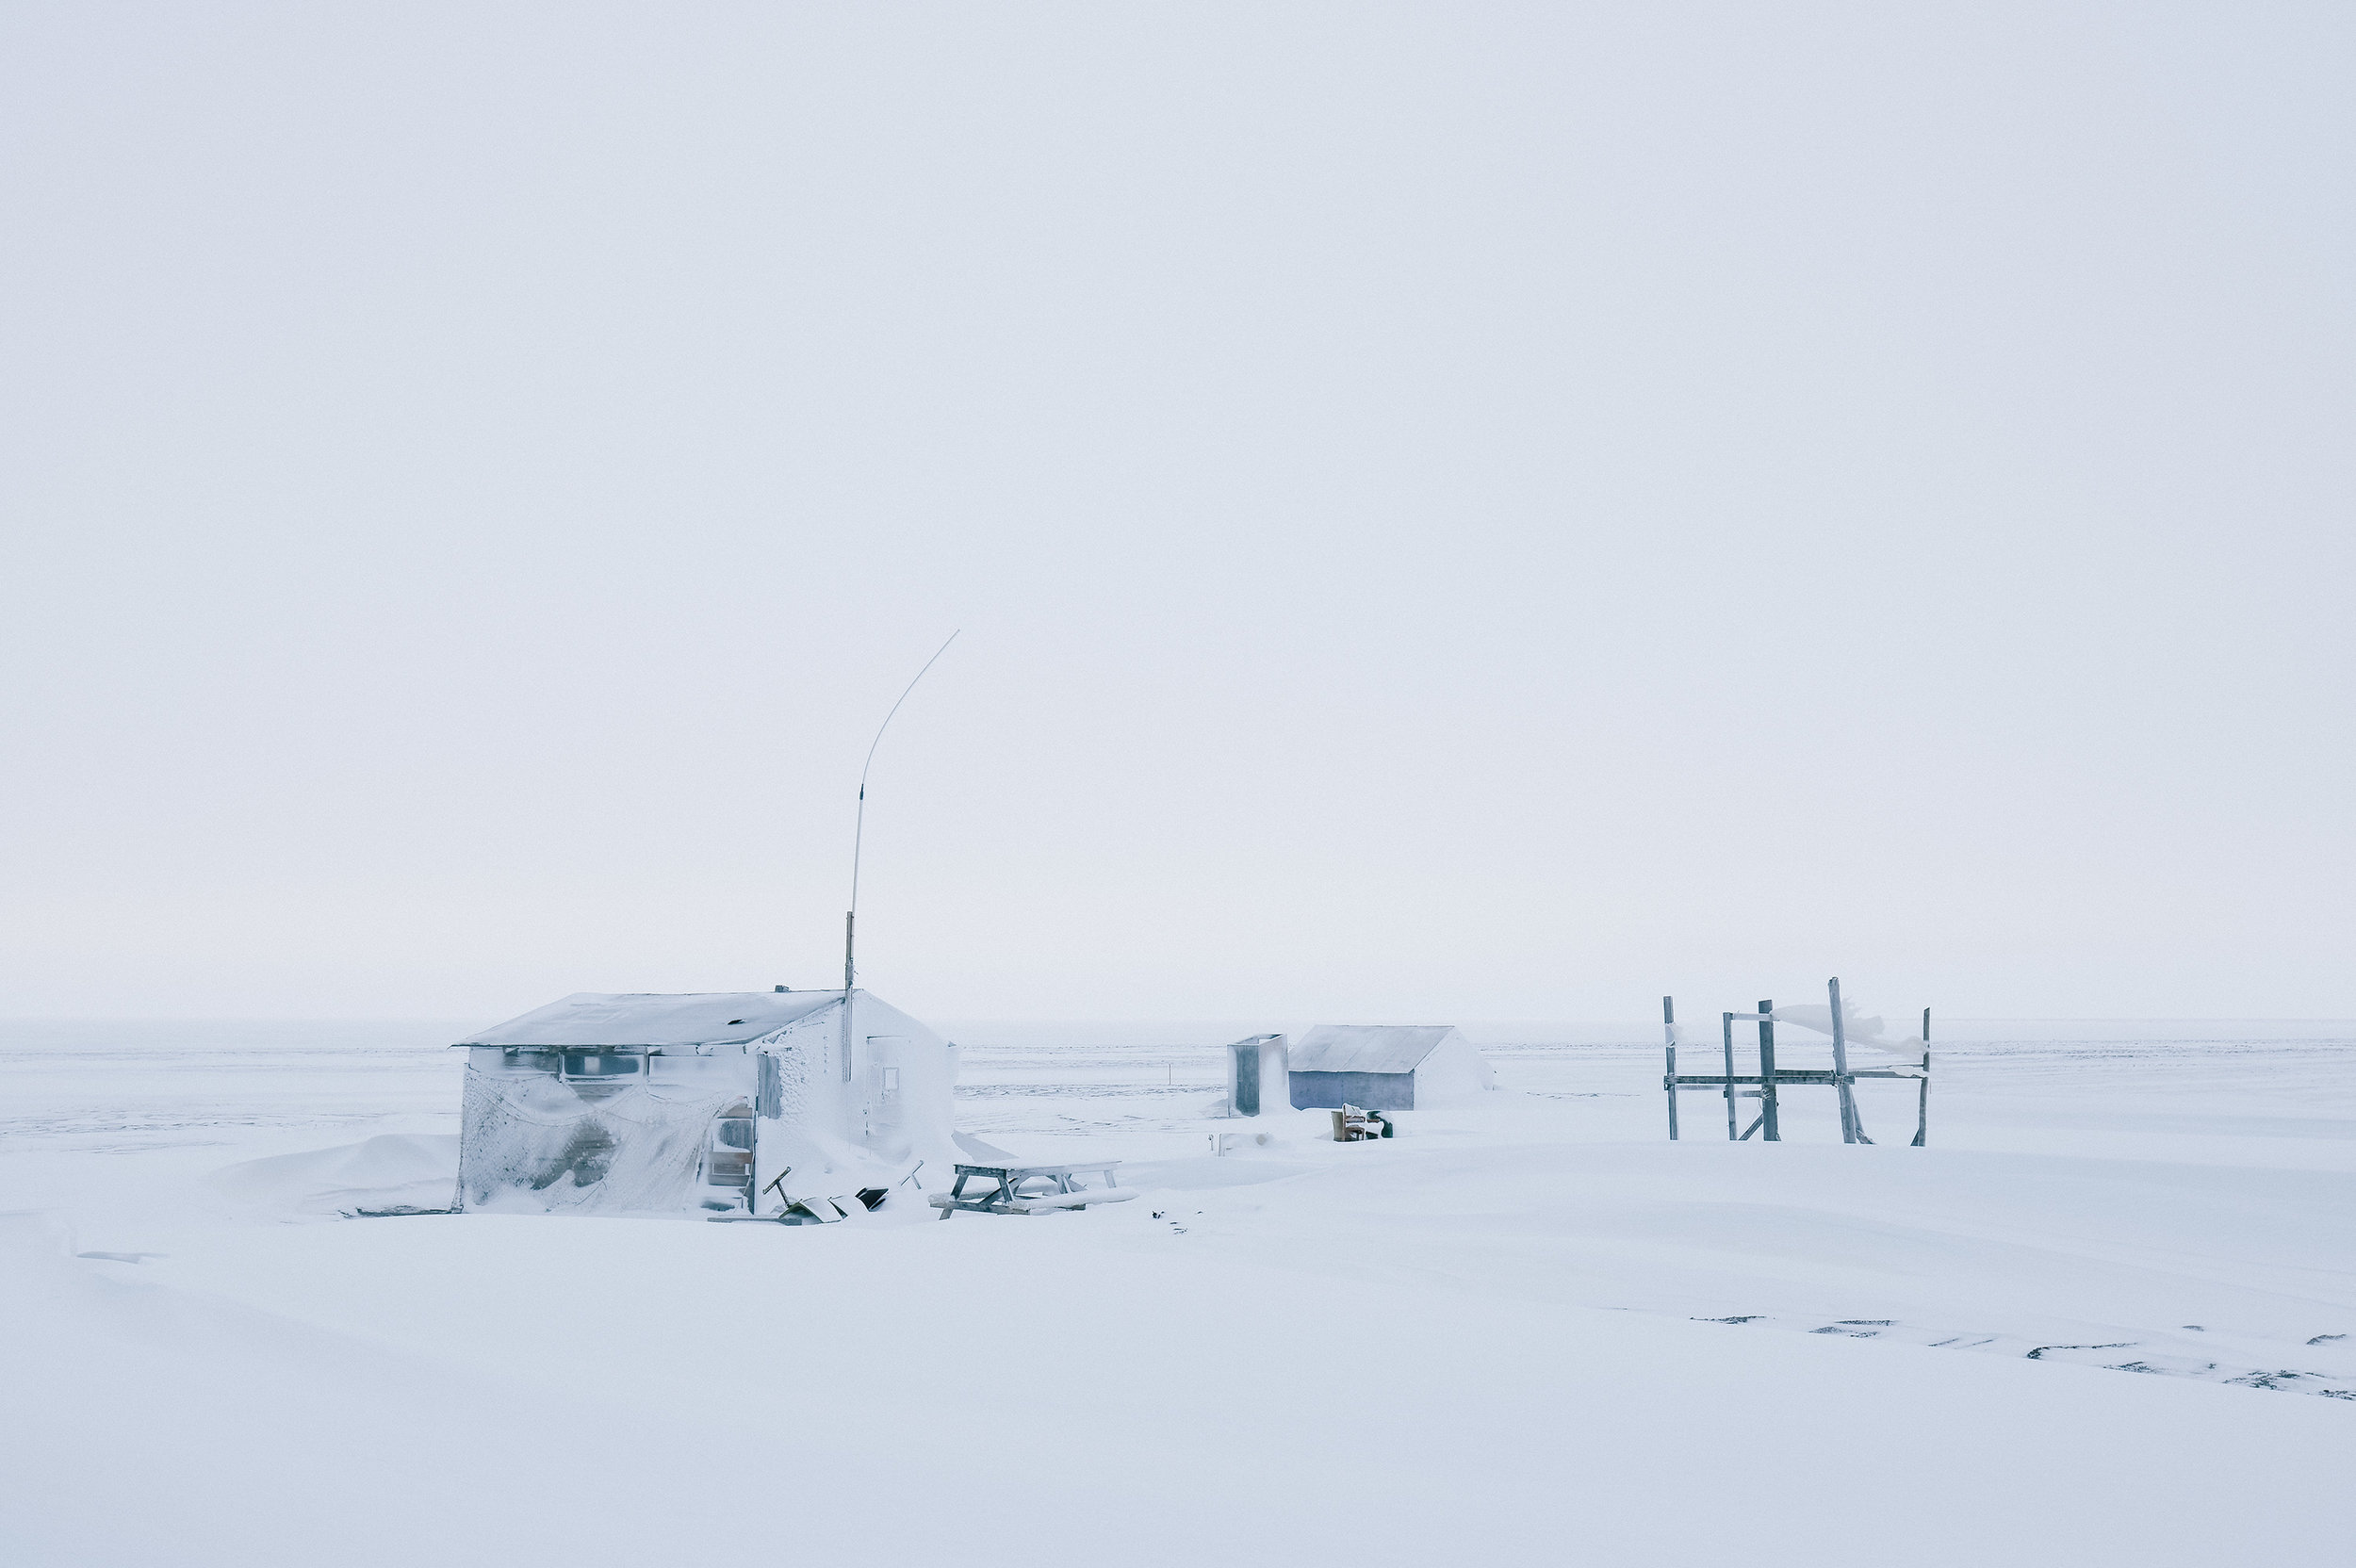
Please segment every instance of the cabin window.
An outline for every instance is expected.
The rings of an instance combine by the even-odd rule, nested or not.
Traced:
[[[896,1095],[900,1088],[900,1069],[896,1067],[887,1067],[883,1069],[882,1088],[885,1095]]]
[[[640,1073],[643,1068],[643,1059],[634,1054],[593,1051],[568,1051],[564,1054],[563,1074],[569,1078],[600,1079],[621,1077]]]

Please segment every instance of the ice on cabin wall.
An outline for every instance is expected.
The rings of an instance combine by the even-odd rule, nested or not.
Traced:
[[[914,1171],[920,1187],[938,1188],[956,1158],[952,1129],[956,1050],[933,1037],[878,1032],[906,1016],[862,1003],[859,1019],[874,1019],[878,1031],[863,1028],[854,1054],[855,1077],[846,1085],[837,1075],[836,1037],[809,1035],[771,1044],[761,1070],[761,1118],[757,1123],[758,1212],[774,1213],[783,1206],[781,1197],[845,1195],[871,1186],[897,1191]],[[829,1015],[839,1030],[840,1012]]]
[[[847,1083],[841,1074],[843,1012],[839,1004],[805,1017],[753,1045],[761,1062],[757,1109],[761,1118],[760,1182],[765,1186],[785,1165],[856,1168],[876,1175],[908,1168],[917,1159],[930,1159],[937,1168],[951,1161],[957,1050],[911,1017],[860,991],[853,1016],[852,1075]]]
[[[799,1123],[808,1119],[810,1111],[811,1082],[820,1054],[811,1047],[820,1042],[807,1038],[795,1045],[780,1036],[776,1041],[764,1042],[757,1057],[758,1079],[756,1101],[757,1115],[767,1119]]]
[[[460,1153],[460,1200],[462,1208],[583,1214],[692,1210],[699,1204],[701,1170],[713,1119],[745,1096],[733,1082],[639,1083],[592,1099],[554,1075],[486,1073],[470,1068],[466,1070]]]
[[[649,1055],[646,1060],[648,1077],[655,1082],[704,1084],[742,1088],[747,1082],[750,1070],[747,1056],[740,1051],[711,1054],[670,1053]]]

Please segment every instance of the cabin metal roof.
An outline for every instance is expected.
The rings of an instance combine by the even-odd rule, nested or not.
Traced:
[[[662,993],[576,993],[455,1042],[459,1046],[593,1047],[682,1050],[699,1046],[744,1044],[842,1002],[841,990],[780,992]]]
[[[1288,1068],[1293,1071],[1401,1073],[1414,1071],[1445,1037],[1455,1031],[1449,1025],[1323,1025],[1311,1029],[1290,1047]]]

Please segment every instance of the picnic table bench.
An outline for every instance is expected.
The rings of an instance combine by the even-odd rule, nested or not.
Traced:
[[[1023,1214],[1079,1209],[1094,1203],[1122,1201],[1137,1196],[1137,1190],[1120,1188],[1113,1174],[1118,1159],[1058,1165],[1022,1165],[956,1164],[956,1183],[948,1193],[935,1193],[927,1200],[945,1218],[959,1210],[998,1214]],[[1093,1187],[1075,1186],[1075,1175],[1098,1175],[1101,1184]],[[978,1178],[986,1184],[985,1188],[968,1196],[967,1184]],[[1044,1184],[1044,1190],[1025,1191],[1026,1185]]]

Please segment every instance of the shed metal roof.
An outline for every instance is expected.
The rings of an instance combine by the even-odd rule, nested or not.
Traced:
[[[1290,1048],[1288,1065],[1292,1071],[1400,1073],[1413,1071],[1454,1028],[1447,1025],[1323,1025],[1312,1029]]]
[[[456,1044],[468,1046],[620,1047],[671,1049],[748,1042],[842,1001],[841,990],[783,992],[663,993],[577,993],[468,1037]]]

